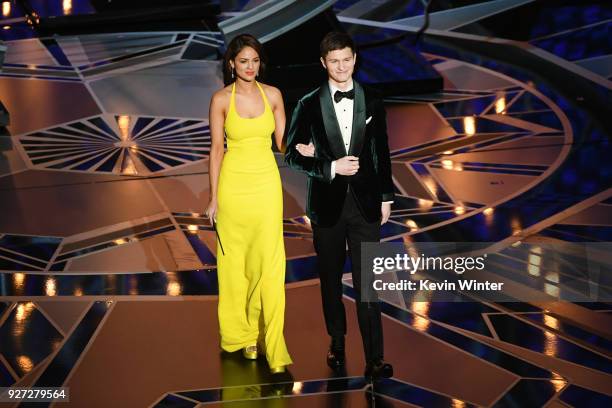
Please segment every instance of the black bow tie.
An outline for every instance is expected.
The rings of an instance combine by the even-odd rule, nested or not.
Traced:
[[[353,100],[354,98],[355,93],[354,88],[350,90],[345,92],[344,92],[337,90],[334,94],[334,99],[335,103],[341,102],[340,101],[344,98],[345,98]]]

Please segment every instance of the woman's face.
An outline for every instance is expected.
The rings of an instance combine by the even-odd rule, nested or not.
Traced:
[[[237,54],[234,60],[230,62],[235,71],[235,76],[246,81],[253,81],[258,74],[260,65],[260,58],[258,53],[253,48],[246,46]]]

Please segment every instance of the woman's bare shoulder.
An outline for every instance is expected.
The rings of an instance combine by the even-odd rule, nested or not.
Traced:
[[[261,84],[266,95],[270,101],[277,102],[281,102],[282,100],[282,95],[281,91],[277,88],[271,85],[263,84]]]
[[[212,95],[211,100],[211,105],[216,106],[225,107],[229,102],[231,95],[231,84],[218,90]]]
[[[228,98],[231,94],[231,84],[230,84],[218,90],[213,94],[212,99],[223,100],[224,98]]]

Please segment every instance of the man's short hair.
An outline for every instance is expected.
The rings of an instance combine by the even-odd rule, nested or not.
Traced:
[[[355,44],[351,37],[347,33],[336,31],[334,31],[327,34],[323,39],[320,44],[320,55],[323,59],[331,51],[343,49],[348,47],[355,55]]]

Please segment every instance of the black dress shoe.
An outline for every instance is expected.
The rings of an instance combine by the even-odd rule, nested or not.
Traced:
[[[375,380],[383,378],[389,378],[393,376],[393,368],[391,364],[387,363],[381,359],[367,364],[365,370],[364,376],[368,379]]]
[[[339,338],[332,338],[329,350],[327,354],[327,363],[330,368],[335,371],[341,370],[345,365],[345,356],[344,341],[344,337]]]

